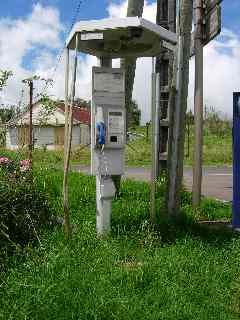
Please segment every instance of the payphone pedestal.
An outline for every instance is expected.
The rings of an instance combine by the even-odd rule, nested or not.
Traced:
[[[107,176],[108,177],[97,175],[96,178],[96,193],[97,197],[96,202],[96,214],[97,234],[100,235],[105,235],[110,233],[111,229],[111,213],[112,201],[115,195],[115,187],[111,177]]]

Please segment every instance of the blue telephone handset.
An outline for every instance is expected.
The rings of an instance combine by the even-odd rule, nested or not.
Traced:
[[[99,144],[101,146],[105,145],[105,137],[106,131],[105,126],[103,122],[97,122],[96,127],[98,133],[97,140],[97,144]]]

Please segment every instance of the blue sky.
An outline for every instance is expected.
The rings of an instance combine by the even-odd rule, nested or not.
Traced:
[[[11,80],[1,99],[13,102],[19,98],[21,90],[21,79],[34,73],[49,77],[56,62],[56,58],[62,47],[77,7],[78,0],[2,0],[0,4],[0,68],[8,68],[13,70],[14,76]],[[240,7],[240,0],[223,0],[222,7],[222,25],[223,29],[222,36],[213,41],[204,51],[205,63],[205,103],[213,106],[225,113],[230,114],[231,91],[240,90],[240,21],[239,17]],[[109,16],[109,6],[111,5],[113,16],[124,15],[124,0],[83,0],[78,18],[80,20],[98,19]],[[143,116],[146,121],[149,116],[148,105],[149,93],[143,95],[142,83],[148,82],[150,66],[149,61],[145,59],[139,62],[137,70],[134,94],[143,112]],[[79,83],[79,95],[89,99],[90,92],[91,66],[97,61],[90,56],[80,60]],[[63,89],[62,83],[63,69],[60,64],[57,73],[53,94],[57,97],[62,97]],[[145,17],[154,20],[156,9],[155,0],[148,0],[144,9]],[[190,64],[190,78],[189,105],[192,106],[193,81],[194,75],[193,60]],[[140,80],[144,77],[145,81]]]
[[[74,14],[78,1],[76,0],[42,0],[38,1],[34,0],[11,0],[9,1],[1,1],[0,8],[0,17],[17,18],[22,18],[30,13],[34,4],[40,3],[44,6],[50,6],[57,7],[60,12],[60,17],[66,26],[69,26],[72,18]],[[115,3],[119,3],[122,1],[118,0],[113,1],[107,0],[83,0],[80,11],[79,16],[80,19],[96,19],[108,16],[107,15],[107,7],[110,2]],[[240,7],[239,0],[223,0],[222,6],[223,10],[223,27],[231,28],[237,32],[240,32],[240,26],[239,11]],[[155,1],[148,1],[149,3],[153,3]]]

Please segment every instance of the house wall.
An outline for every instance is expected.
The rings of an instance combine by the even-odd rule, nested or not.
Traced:
[[[8,128],[6,132],[6,148],[9,149],[14,150],[18,148],[18,129],[14,127],[15,128]]]
[[[90,142],[90,126],[83,124],[81,124],[80,127],[80,136],[81,138],[80,143],[83,145],[88,145]]]
[[[63,147],[64,139],[64,126],[58,127],[53,127],[34,127],[33,131],[34,147],[37,148],[41,148],[45,146],[50,150],[53,150],[60,147]],[[76,146],[82,144],[87,145],[90,141],[90,135],[89,126],[84,124],[80,124],[82,125],[77,125],[73,126],[72,137],[72,146]],[[11,149],[18,149],[18,142],[19,138],[18,136],[19,132],[19,128],[8,128],[6,135],[6,148]]]
[[[80,144],[80,125],[77,125],[73,127],[72,136],[72,146],[75,146]]]
[[[34,128],[34,139],[36,139],[35,146],[36,147],[40,147],[47,146],[47,149],[55,149],[61,147],[63,147],[64,143],[64,128],[63,126],[61,127],[42,127]],[[72,136],[72,145],[79,145],[80,143],[80,126],[75,126],[73,127]]]
[[[42,147],[46,146],[48,150],[49,149],[55,149],[55,136],[54,127],[35,127],[33,131],[34,147],[39,148],[37,147]]]
[[[46,112],[45,107],[40,103],[38,103],[33,106],[32,115],[33,126],[37,126],[45,124],[50,126],[63,125],[65,124],[65,117],[64,113],[57,110],[51,113],[46,117]],[[21,118],[17,121],[17,125],[22,125],[29,124],[29,112],[24,113]]]

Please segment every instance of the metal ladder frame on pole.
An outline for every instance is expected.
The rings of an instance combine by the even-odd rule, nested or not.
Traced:
[[[167,169],[168,151],[169,124],[169,113],[170,105],[169,101],[170,89],[172,74],[174,54],[166,48],[157,58],[156,63],[156,72],[161,74],[160,88],[159,111],[159,127],[158,146],[156,151],[158,155],[158,161],[156,171],[156,175],[159,176]],[[173,32],[176,32],[176,0],[158,0],[157,9],[157,14],[156,23],[161,26]]]

